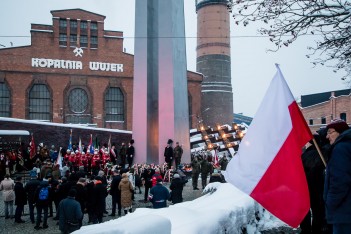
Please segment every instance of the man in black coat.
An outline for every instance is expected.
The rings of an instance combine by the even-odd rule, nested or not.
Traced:
[[[15,216],[15,222],[18,223],[24,223],[25,221],[21,219],[21,216],[23,212],[24,206],[25,205],[27,204],[27,199],[26,195],[22,182],[22,176],[21,178],[20,176],[16,178],[16,182],[14,187],[15,197],[15,203],[16,207]]]
[[[133,144],[134,144],[134,140],[132,139],[129,143],[129,145],[126,152],[127,159],[129,166],[130,169],[133,165],[133,161],[135,153],[135,150]]]
[[[173,140],[171,139],[169,139],[167,143],[167,147],[166,145],[164,153],[165,161],[167,163],[168,167],[168,169],[171,169],[172,164],[173,160],[173,153],[174,153],[172,145],[173,144]]]
[[[145,190],[144,197],[144,202],[146,203],[148,200],[148,196],[149,190],[152,186],[152,176],[154,175],[154,171],[151,169],[145,169],[141,176],[142,180],[143,181],[144,181]]]
[[[174,174],[170,187],[171,193],[171,200],[173,204],[180,203],[183,201],[182,193],[184,185],[185,185],[186,181],[181,179],[179,174],[175,173],[177,174]]]
[[[81,210],[80,204],[75,199],[77,192],[75,189],[71,189],[68,194],[67,198],[61,201],[59,205],[58,215],[59,217],[59,229],[60,229],[62,233],[67,234],[73,232],[81,228],[81,222],[83,218],[83,214]]]
[[[33,224],[35,223],[34,214],[34,205],[36,201],[36,200],[34,197],[37,189],[40,184],[40,182],[37,178],[37,174],[36,170],[32,170],[31,172],[30,170],[30,177],[31,177],[30,181],[27,182],[24,188],[25,191],[27,196],[28,202],[29,207],[30,219]]]
[[[111,184],[110,194],[112,197],[112,211],[110,215],[111,216],[115,216],[116,210],[116,202],[118,205],[118,216],[121,216],[121,192],[118,187],[120,182],[122,178],[120,174],[118,169],[114,169],[116,170],[113,173],[113,178]]]
[[[93,205],[94,212],[93,210],[94,215],[93,222],[94,224],[98,223],[102,223],[103,215],[103,214],[105,210],[105,200],[108,194],[107,195],[107,190],[105,185],[102,182],[102,178],[98,176],[96,176],[94,184],[95,184],[93,192],[94,202],[94,207]]]

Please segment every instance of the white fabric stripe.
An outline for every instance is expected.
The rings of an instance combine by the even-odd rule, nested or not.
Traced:
[[[226,172],[224,172],[226,180],[234,185],[247,194],[251,193],[264,174],[279,151],[292,129],[291,119],[288,106],[295,101],[278,67],[278,70],[272,81],[254,118],[248,130],[246,135],[240,145],[238,153],[229,163]]]

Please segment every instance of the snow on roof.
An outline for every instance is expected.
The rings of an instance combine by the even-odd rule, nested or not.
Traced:
[[[74,124],[67,124],[57,123],[47,122],[36,120],[26,120],[22,119],[10,118],[0,117],[0,126],[2,121],[17,122],[21,123],[36,124],[41,125],[54,126],[71,128],[86,129],[102,131],[110,132],[121,133],[132,134],[132,132],[131,131],[112,129],[100,128],[85,126]]]
[[[135,234],[156,233],[170,233],[174,234],[195,233],[209,234],[216,233],[241,233],[242,228],[250,229],[250,233],[259,233],[259,231],[266,230],[287,225],[283,223],[265,210],[249,196],[245,194],[229,183],[220,183],[216,182],[208,185],[204,192],[208,193],[199,198],[192,201],[180,203],[161,209],[139,208],[134,212],[120,218],[99,224],[86,226],[75,232],[75,234],[116,233],[131,233]],[[260,219],[255,219],[257,214]]]
[[[25,135],[30,135],[29,131],[21,130],[0,130],[0,135],[12,135],[16,136]]]

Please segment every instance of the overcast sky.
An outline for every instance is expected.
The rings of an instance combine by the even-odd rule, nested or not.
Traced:
[[[248,37],[258,35],[256,31],[258,25],[252,25],[248,27],[238,27],[231,18],[231,38],[232,80],[234,100],[234,112],[250,116],[254,115],[272,78],[276,71],[274,63],[279,63],[292,92],[295,97],[308,94],[348,88],[341,79],[342,73],[334,73],[331,68],[323,67],[313,68],[312,60],[307,58],[307,46],[312,45],[316,38],[310,36],[301,38],[294,44],[275,53],[267,52],[267,49],[273,48],[268,38]],[[30,23],[47,24],[52,24],[51,10],[57,10],[79,8],[107,16],[105,22],[105,29],[123,31],[125,36],[124,45],[128,53],[134,53],[134,20],[135,0],[130,0],[14,0],[2,0],[0,10],[0,44],[10,48],[12,42],[14,46],[30,45]],[[195,0],[185,0],[185,17],[188,70],[196,71],[196,23]]]

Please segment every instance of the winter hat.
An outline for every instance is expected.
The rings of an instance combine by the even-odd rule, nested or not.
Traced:
[[[96,176],[95,179],[96,180],[102,181],[102,178],[100,176]]]
[[[155,180],[159,183],[163,181],[162,180],[161,178],[157,178],[157,180]]]
[[[98,176],[102,177],[103,175],[104,177],[104,172],[100,170],[98,173]]]
[[[68,193],[68,196],[71,197],[75,197],[77,193],[76,189],[70,189]]]
[[[176,178],[180,178],[180,175],[178,174],[174,174],[173,178],[175,179]]]
[[[131,139],[130,142],[130,144],[134,144],[134,139]]]
[[[39,143],[39,146],[42,147],[44,146],[43,143]]]
[[[32,178],[36,178],[37,176],[37,169],[35,166],[29,173],[30,177]]]
[[[336,132],[341,133],[349,129],[349,127],[345,121],[340,119],[335,119],[337,120],[334,120],[330,123],[327,125],[327,129],[331,129],[331,128],[335,129]]]
[[[172,139],[168,139],[167,144],[172,144],[173,142],[173,140]]]

